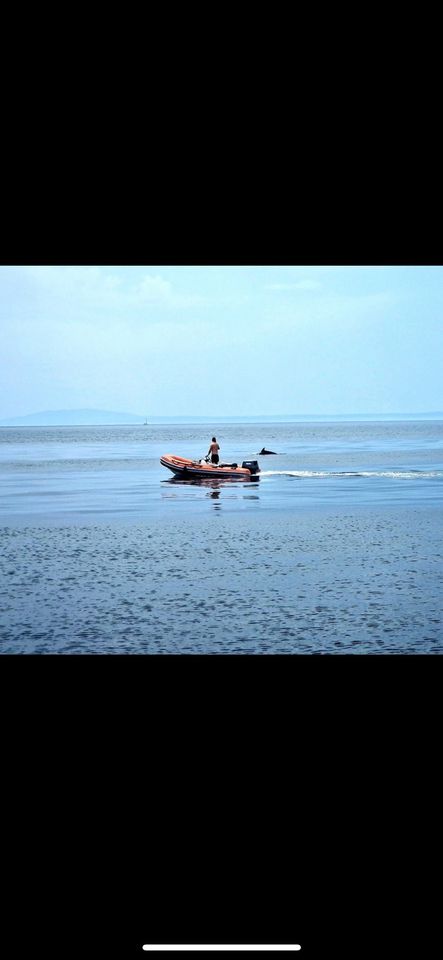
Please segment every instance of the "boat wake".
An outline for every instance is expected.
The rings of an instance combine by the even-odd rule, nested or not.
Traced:
[[[421,471],[417,470],[409,471],[329,471],[278,470],[262,470],[259,477],[276,476],[286,476],[298,478],[318,479],[351,478],[381,478],[406,480],[443,478],[443,471]]]

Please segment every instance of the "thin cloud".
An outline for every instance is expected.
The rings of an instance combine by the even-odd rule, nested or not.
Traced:
[[[164,280],[161,276],[146,275],[135,288],[135,297],[142,302],[157,302],[162,301],[170,302],[173,298],[172,284],[168,281]]]
[[[322,285],[320,281],[308,280],[303,280],[296,283],[274,283],[265,285],[265,290],[282,291],[308,291],[320,289]]]
[[[195,294],[181,294],[170,281],[166,280],[160,275],[147,272],[137,280],[122,276],[111,268],[86,266],[82,267],[66,267],[41,266],[21,268],[37,289],[53,300],[60,300],[76,307],[122,311],[154,305],[176,308],[183,308],[201,305],[207,302],[202,296]]]

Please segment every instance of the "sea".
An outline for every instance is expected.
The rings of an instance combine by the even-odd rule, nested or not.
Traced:
[[[0,427],[0,475],[1,581],[0,652],[8,654],[438,654],[443,652],[443,420],[305,420],[244,418],[241,422],[226,418],[210,422],[161,422],[126,426]],[[172,453],[195,459],[205,457],[213,434],[218,438],[223,463],[258,459],[261,475],[248,481],[185,482],[174,478],[160,463],[161,454]],[[275,453],[260,457],[263,447]]]

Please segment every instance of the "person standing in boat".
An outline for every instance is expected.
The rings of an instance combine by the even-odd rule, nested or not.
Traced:
[[[216,440],[216,437],[213,437],[208,452],[207,457],[211,456],[211,462],[215,465],[219,463],[219,454],[218,452],[220,448]]]

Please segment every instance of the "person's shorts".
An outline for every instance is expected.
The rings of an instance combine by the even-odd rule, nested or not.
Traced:
[[[219,455],[213,453],[211,456],[211,460],[212,464],[218,464],[219,462]]]

